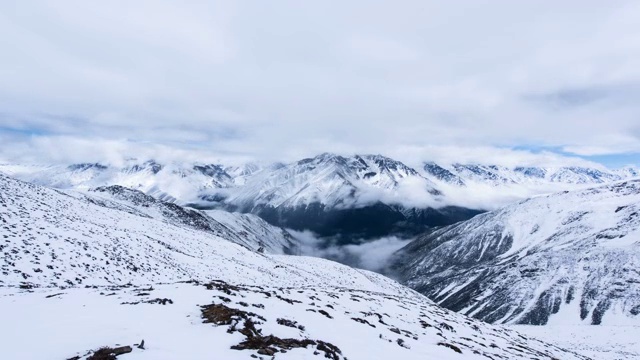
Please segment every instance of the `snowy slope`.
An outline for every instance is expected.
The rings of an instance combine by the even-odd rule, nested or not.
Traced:
[[[1,285],[20,281],[54,285],[90,283],[115,283],[143,281],[170,281],[208,271],[211,265],[204,261],[203,254],[215,252],[215,244],[222,242],[225,247],[231,241],[255,250],[262,243],[267,252],[281,253],[295,249],[290,236],[256,218],[238,214],[225,214],[217,220],[194,210],[163,203],[140,193],[125,189],[127,198],[120,193],[116,202],[110,193],[96,192],[100,195],[52,190],[0,176],[1,236],[0,251],[3,256]]]
[[[3,261],[0,288],[0,318],[12,328],[2,334],[3,358],[16,359],[86,358],[102,346],[116,347],[135,344],[145,339],[144,349],[133,347],[118,359],[245,359],[253,357],[288,359],[315,358],[314,354],[334,359],[402,358],[407,359],[453,359],[542,358],[581,359],[586,358],[507,329],[489,325],[440,308],[422,296],[383,276],[315,258],[259,254],[205,231],[183,226],[151,216],[143,216],[163,209],[136,210],[140,203],[129,206],[129,195],[120,196],[115,207],[106,196],[96,199],[84,194],[57,191],[0,176],[0,213]]]
[[[420,296],[409,293],[399,295],[357,289],[358,283],[349,288],[324,286],[312,284],[292,288],[269,285],[238,285],[219,281],[208,283],[183,283],[154,285],[150,287],[112,287],[57,289],[35,289],[28,291],[0,287],[0,316],[12,325],[12,331],[3,334],[3,356],[12,359],[63,359],[78,356],[83,359],[102,346],[132,345],[132,352],[117,359],[250,359],[257,356],[263,359],[333,359],[337,360],[396,359],[588,359],[508,329],[492,326],[439,308]],[[29,339],[37,339],[38,347],[29,346]],[[65,331],[63,336],[53,331],[54,327]],[[143,339],[145,350],[136,347]]]
[[[398,252],[394,267],[402,281],[445,307],[493,323],[547,324],[636,324],[640,322],[640,235],[640,179],[583,190],[569,191],[527,200],[424,235]]]
[[[99,199],[112,200],[128,207],[133,207],[145,216],[149,216],[179,226],[184,226],[205,231],[254,250],[262,246],[266,252],[277,254],[290,254],[298,251],[294,240],[290,234],[282,228],[274,227],[255,215],[249,214],[231,213],[223,211],[199,211],[156,199],[139,191],[126,188],[116,185],[107,187],[101,187],[89,190],[88,197],[84,196],[86,200],[109,207],[114,207],[113,203],[103,201]],[[66,192],[74,197],[75,192]]]
[[[576,351],[595,359],[610,359],[623,360],[640,359],[640,345],[637,340],[640,326],[624,325],[603,325],[595,326],[573,325],[549,325],[545,326],[523,325],[513,325],[509,327],[525,335],[534,337],[544,341],[551,342],[559,346]]]

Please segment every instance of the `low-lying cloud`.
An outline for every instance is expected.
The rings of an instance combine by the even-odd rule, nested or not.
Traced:
[[[289,230],[288,231],[299,243],[301,255],[319,257],[339,262],[354,267],[377,272],[385,273],[390,259],[394,252],[400,249],[413,240],[411,239],[402,239],[395,236],[390,236],[372,240],[359,240],[357,244],[338,245],[331,239],[321,238],[307,230],[303,231]]]

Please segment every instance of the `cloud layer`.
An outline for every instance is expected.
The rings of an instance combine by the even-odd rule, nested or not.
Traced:
[[[327,239],[319,238],[310,231],[297,231],[289,229],[287,231],[293,235],[300,245],[301,255],[305,255],[325,258],[351,266],[367,270],[379,272],[385,272],[389,264],[389,261],[394,252],[408,244],[413,239],[402,239],[395,236],[384,237],[379,239],[363,241],[360,243],[344,245],[339,245],[332,243],[331,239]]]
[[[372,3],[368,1],[303,3],[294,1],[263,3],[239,1],[190,2],[151,1],[90,3],[70,0],[13,2],[0,5],[0,43],[3,48],[3,65],[0,71],[0,136],[3,158],[46,157],[50,154],[29,149],[58,148],[57,158],[75,158],[82,141],[96,145],[91,155],[109,158],[148,147],[152,153],[181,151],[286,161],[326,151],[346,153],[382,153],[408,161],[463,146],[462,157],[478,153],[474,149],[501,149],[525,146],[546,147],[584,156],[640,152],[640,40],[640,3],[634,1],[604,2],[595,0],[542,3],[533,0],[440,2],[409,1]],[[528,155],[524,152],[509,152],[506,156]],[[8,150],[22,145],[25,151]]]

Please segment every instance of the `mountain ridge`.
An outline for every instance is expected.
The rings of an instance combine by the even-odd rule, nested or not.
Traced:
[[[131,160],[121,167],[93,163],[37,168],[3,165],[0,169],[24,180],[51,187],[85,189],[117,185],[139,190],[158,199],[205,210],[219,210],[256,214],[274,226],[291,228],[298,231],[310,230],[322,237],[340,236],[344,242],[360,238],[369,239],[385,236],[411,237],[434,227],[449,225],[524,198],[557,191],[577,189],[639,175],[637,170],[607,171],[599,168],[569,167],[552,168],[516,166],[511,168],[494,165],[468,165],[456,164],[449,166],[427,163],[417,170],[399,161],[380,155],[363,155],[345,156],[329,153],[319,155],[286,164],[263,165],[250,163],[241,166],[195,163],[173,163],[162,164],[152,160],[143,161]]]
[[[582,190],[567,191],[529,199],[423,235],[397,253],[392,267],[402,282],[426,295],[443,306],[492,323],[544,325],[550,322],[599,324],[640,320],[640,273],[636,270],[640,259],[640,180],[629,180]]]
[[[152,160],[141,160],[129,159],[123,165],[117,166],[100,163],[81,163],[65,165],[38,165],[0,164],[0,170],[12,176],[50,187],[88,189],[102,186],[119,185],[140,190],[155,197],[184,204],[205,197],[229,198],[233,204],[239,207],[265,203],[275,207],[285,204],[292,206],[317,202],[332,207],[340,204],[340,196],[356,195],[350,190],[361,191],[357,186],[392,191],[408,178],[415,180],[422,186],[412,186],[411,190],[423,190],[423,195],[435,197],[427,200],[425,196],[422,202],[437,207],[447,204],[436,200],[443,192],[438,187],[443,185],[461,187],[482,184],[496,187],[517,185],[536,188],[538,194],[546,191],[535,187],[550,185],[550,190],[558,190],[558,186],[571,189],[573,185],[592,185],[640,177],[640,169],[632,167],[610,170],[600,166],[539,166],[519,165],[509,166],[454,163],[450,165],[426,161],[418,170],[399,161],[380,155],[362,155],[344,156],[331,153],[325,153],[312,157],[288,163],[228,165],[196,162],[176,162],[162,163]],[[388,204],[401,203],[405,200],[391,194],[373,194],[367,193],[342,205],[356,206],[380,200]],[[333,181],[342,182],[346,189],[334,188],[317,188],[317,183],[328,183]],[[292,176],[307,176],[310,181],[291,185]],[[284,186],[292,189],[273,189]],[[269,185],[270,181],[279,185]]]

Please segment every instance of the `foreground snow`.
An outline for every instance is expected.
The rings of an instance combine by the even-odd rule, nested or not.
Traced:
[[[93,288],[45,289],[22,290],[14,288],[0,288],[0,315],[5,325],[2,332],[3,359],[63,359],[78,356],[84,358],[100,347],[130,345],[133,351],[120,357],[126,360],[141,359],[249,359],[253,355],[261,356],[275,349],[276,359],[307,359],[311,358],[352,359],[503,359],[532,358],[587,359],[516,332],[465,318],[437,307],[418,294],[404,296],[344,288],[308,285],[294,288],[265,286],[237,286],[220,282],[208,284],[182,283],[135,287],[114,286]],[[214,304],[220,309],[233,309],[249,313],[246,319],[239,315],[229,324],[203,323],[203,306]],[[293,343],[312,340],[306,347],[280,348],[278,342]],[[249,336],[244,331],[248,318],[258,331]],[[132,346],[143,340],[145,350]],[[233,345],[248,348],[243,350],[232,349]],[[153,303],[154,299],[164,300],[165,304]],[[331,351],[324,352],[321,344],[325,344]],[[257,345],[242,344],[250,339]]]
[[[516,325],[509,327],[521,333],[573,350],[596,359],[627,360],[636,359],[640,359],[640,343],[638,340],[638,334],[640,334],[640,326],[610,326],[558,325],[538,326]]]

